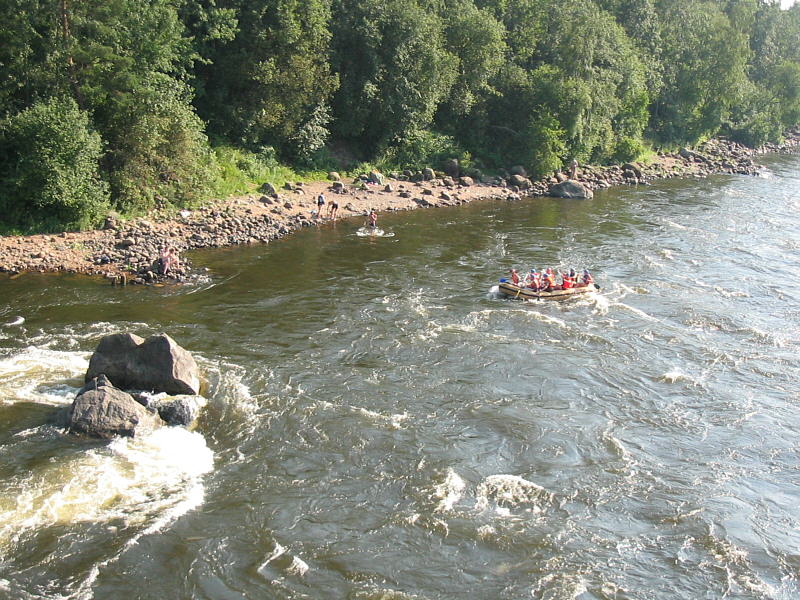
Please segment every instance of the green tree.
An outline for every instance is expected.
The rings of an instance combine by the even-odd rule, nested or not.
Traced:
[[[715,134],[724,120],[728,118],[732,106],[741,98],[740,94],[746,85],[746,65],[749,52],[748,40],[745,34],[736,30],[716,3],[700,0],[687,0],[679,3],[662,0],[659,5],[662,17],[664,85],[654,103],[650,125],[652,135],[661,142],[692,143],[703,137]]]
[[[549,36],[539,51],[540,59],[558,68],[564,76],[563,88],[573,99],[568,112],[556,112],[568,134],[569,152],[580,158],[601,161],[609,159],[615,153],[619,140],[625,138],[639,138],[647,122],[647,108],[649,100],[646,85],[645,70],[630,39],[609,13],[598,9],[594,3],[586,0],[571,0],[557,3],[550,12],[548,23]]]
[[[189,90],[187,86],[163,74],[152,74],[149,82],[139,87],[135,95],[119,97],[113,104],[114,111],[105,120],[108,151],[103,163],[109,175],[115,206],[128,213],[136,213],[148,210],[160,203],[169,202],[181,206],[196,203],[206,197],[214,166],[202,123],[189,104]]]
[[[228,0],[220,3],[220,9],[234,12],[238,26],[233,40],[221,39],[206,51],[207,64],[199,66],[197,72],[198,105],[201,116],[206,119],[212,133],[253,148],[265,145],[276,146],[284,157],[307,156],[322,145],[327,137],[328,105],[332,92],[337,88],[337,77],[331,73],[328,60],[330,7],[326,0]]]
[[[80,110],[73,99],[53,99],[40,102],[0,122],[0,209],[7,224],[24,228],[55,230],[64,226],[78,229],[95,225],[108,207],[108,186],[99,175],[99,162],[102,155],[102,145],[99,135],[91,130],[87,113]]]
[[[61,52],[62,40],[57,3],[46,0],[0,0],[0,29],[2,36],[0,47],[0,116],[11,115],[31,106],[38,100],[61,95],[69,91],[68,80],[66,76],[66,63]]]
[[[552,9],[552,0],[476,0],[477,6],[491,13],[504,27],[506,31],[505,39],[509,47],[509,60],[520,66],[527,68],[534,68],[538,50],[547,32],[546,17]]]
[[[477,8],[471,0],[457,0],[446,7],[449,18],[445,21],[445,38],[446,48],[457,60],[457,76],[451,90],[447,105],[455,116],[466,116],[480,95],[496,93],[490,84],[491,79],[496,75],[506,59],[507,48],[504,41],[505,30],[502,24],[495,19],[489,11]]]
[[[140,212],[152,208],[157,200],[181,205],[204,196],[210,176],[209,155],[202,122],[194,115],[190,90],[187,83],[195,55],[177,10],[179,2],[172,0],[155,0],[145,3],[135,0],[86,0],[72,5],[69,15],[70,35],[66,45],[77,100],[91,110],[95,124],[107,144],[107,153],[103,165],[111,184],[113,204],[126,212]]]
[[[4,112],[12,113],[35,102],[68,95],[90,116],[91,128],[101,135],[107,151],[101,164],[105,177],[112,183],[112,203],[128,211],[149,209],[156,195],[173,202],[182,202],[195,193],[203,191],[202,178],[208,155],[202,133],[203,123],[192,116],[191,97],[186,84],[195,56],[177,10],[182,0],[89,0],[75,1],[0,0],[5,3],[3,15],[13,45],[0,51],[3,60],[0,93]],[[135,166],[143,164],[151,165],[150,170]],[[177,177],[190,172],[195,176]]]
[[[337,135],[357,142],[370,155],[391,143],[397,143],[430,125],[437,107],[448,95],[456,76],[456,58],[446,50],[442,22],[436,14],[419,6],[414,0],[398,0],[388,3],[382,0],[335,0],[334,5],[334,26],[333,63],[342,83],[333,101]]]

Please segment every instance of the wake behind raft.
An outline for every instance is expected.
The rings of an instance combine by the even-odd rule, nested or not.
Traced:
[[[551,291],[543,291],[537,290],[521,285],[517,285],[505,278],[501,278],[499,284],[498,290],[501,295],[514,299],[529,300],[563,300],[598,291],[601,287],[594,283],[577,287],[573,287],[568,289],[555,289]]]

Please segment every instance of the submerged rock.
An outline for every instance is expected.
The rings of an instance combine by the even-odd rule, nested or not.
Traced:
[[[102,374],[106,375],[113,384],[119,388],[145,390],[170,394],[198,394],[200,387],[199,369],[191,354],[181,347],[168,336],[164,334],[153,336],[145,340],[133,334],[112,334],[102,338],[90,360],[89,367],[85,376],[87,382]]]
[[[179,395],[177,396],[168,396],[155,399],[148,402],[147,406],[152,408],[157,411],[160,417],[167,425],[174,426],[178,426],[191,427],[199,416],[200,411],[206,404],[206,399],[198,395]]]

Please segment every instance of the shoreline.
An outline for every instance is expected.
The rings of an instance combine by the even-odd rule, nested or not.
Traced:
[[[469,177],[449,177],[431,172],[394,174],[381,183],[323,181],[290,185],[273,193],[252,194],[211,202],[202,208],[169,213],[155,212],[145,217],[119,223],[109,216],[103,229],[27,236],[0,236],[0,272],[14,276],[26,272],[74,273],[101,277],[116,284],[136,283],[179,282],[190,276],[191,269],[166,277],[157,274],[154,265],[164,244],[169,244],[181,253],[190,250],[271,242],[304,227],[317,226],[331,221],[314,215],[317,195],[325,194],[324,216],[332,200],[339,202],[339,219],[365,217],[373,209],[380,213],[426,208],[456,206],[476,201],[499,200],[509,201],[547,196],[552,185],[568,178],[559,172],[549,178],[531,181],[518,166],[487,182],[474,183]],[[757,175],[763,168],[754,162],[754,156],[769,153],[800,153],[800,127],[789,131],[784,143],[753,149],[722,139],[713,139],[692,150],[683,149],[675,153],[660,153],[652,163],[628,163],[603,167],[580,166],[575,180],[592,191],[620,185],[637,185],[670,178],[704,177],[715,174]]]

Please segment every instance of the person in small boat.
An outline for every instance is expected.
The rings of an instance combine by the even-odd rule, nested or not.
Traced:
[[[511,282],[515,285],[519,285],[520,281],[518,273],[516,269],[512,268],[508,272],[511,276]]]
[[[581,277],[580,286],[583,287],[590,285],[594,283],[593,277],[587,269],[584,269]]]
[[[567,273],[560,273],[562,281],[561,285],[561,289],[566,290],[574,288],[574,280],[571,276],[569,272]]]
[[[556,284],[554,275],[552,267],[548,267],[542,275],[542,284],[539,290],[550,292],[561,288]]]
[[[529,288],[536,291],[540,290],[541,284],[541,276],[535,269],[531,269],[529,276],[527,278],[527,283]]]

